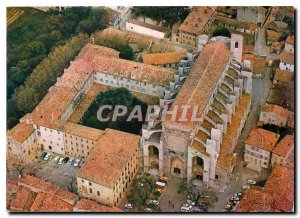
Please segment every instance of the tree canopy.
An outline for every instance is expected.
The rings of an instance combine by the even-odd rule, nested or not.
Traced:
[[[142,126],[144,123],[135,119],[130,122],[126,121],[132,110],[135,105],[140,105],[144,112],[146,111],[147,105],[132,95],[126,88],[122,88],[115,89],[100,93],[84,115],[82,119],[82,123],[83,125],[103,130],[107,128],[110,128],[132,133],[139,134]],[[116,105],[122,105],[127,106],[128,110],[127,114],[121,117],[118,117],[117,121],[112,121],[113,111]],[[107,110],[109,109],[103,111],[103,117],[109,117],[109,120],[106,122],[100,122],[97,118],[97,112],[99,108],[104,105],[108,105],[112,106],[112,110]]]
[[[152,20],[164,23],[170,28],[176,23],[179,22],[183,22],[187,15],[189,14],[190,10],[188,6],[180,6],[168,7],[164,6],[156,7],[151,7],[147,6],[145,7],[139,6],[137,6],[132,8],[132,14],[136,17],[140,17],[138,16],[151,18]]]
[[[62,46],[57,46],[47,57],[43,59],[40,63],[32,72],[27,78],[24,84],[15,89],[14,93],[11,99],[8,100],[7,105],[7,112],[8,120],[7,127],[10,128],[17,123],[19,118],[25,114],[32,111],[35,107],[42,99],[45,95],[51,86],[55,85],[56,78],[62,75],[65,68],[67,68],[71,60],[73,60],[82,48],[89,40],[89,36],[86,34],[80,34],[74,37],[73,37]],[[28,65],[25,61],[18,64],[21,69],[28,69]],[[21,78],[24,74],[16,72],[18,73],[13,74],[15,77],[20,76]],[[16,81],[19,78],[15,78]],[[8,80],[8,86],[10,85]]]
[[[112,48],[120,52],[120,58],[129,60],[133,60],[134,54],[134,53],[128,42],[125,38],[120,35],[116,33],[103,31],[97,31],[91,35],[91,38],[94,38],[95,44],[107,47]]]
[[[230,39],[231,35],[230,31],[226,28],[222,27],[219,27],[215,29],[212,34],[212,37],[220,36],[229,37]]]

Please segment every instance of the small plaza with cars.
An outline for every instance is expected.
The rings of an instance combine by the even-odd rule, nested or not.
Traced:
[[[55,154],[48,152],[41,152],[38,159],[31,164],[34,164],[30,166],[32,172],[38,177],[55,184],[61,186],[68,187],[72,183],[76,184],[75,180],[76,174],[80,168],[83,163],[81,159],[69,156],[63,156]]]

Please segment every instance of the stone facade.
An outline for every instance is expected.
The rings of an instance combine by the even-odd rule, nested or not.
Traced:
[[[209,96],[205,105],[200,116],[200,122],[189,125],[186,125],[179,122],[173,122],[163,121],[161,126],[153,124],[159,122],[159,116],[153,117],[151,122],[148,122],[143,129],[143,137],[142,142],[144,154],[144,171],[152,174],[173,176],[187,179],[191,183],[205,187],[214,186],[219,187],[221,192],[225,189],[234,165],[235,154],[232,153],[243,128],[248,114],[250,110],[251,103],[252,77],[252,73],[241,73],[241,64],[229,55],[229,48],[216,40],[208,45],[209,49],[204,47],[203,51],[206,55],[200,56],[194,65],[193,59],[178,68],[178,74],[175,74],[173,84],[165,88],[164,96],[160,101],[160,106],[176,104],[182,96],[181,92],[186,93],[184,98],[195,98],[193,94],[189,97],[189,94],[195,92],[196,96],[207,95],[199,90],[194,90],[189,84],[192,79],[185,83],[181,82],[189,79],[189,77],[194,77],[198,79],[198,87],[206,78],[206,74],[201,79],[201,74],[197,76],[199,70],[206,70],[199,67],[203,64],[202,59],[206,58],[211,49],[215,49],[215,46],[220,46],[226,50],[222,61],[223,67],[219,66],[217,71],[213,72],[214,63],[205,67],[210,70],[212,74],[216,73],[215,79],[215,85],[212,83],[210,88],[211,92]],[[151,164],[149,147],[156,143],[157,149],[156,148],[157,161],[156,170],[151,169]],[[158,130],[157,126],[159,126],[160,133],[155,139],[151,137],[154,132]],[[212,62],[218,62],[221,58],[212,57]],[[227,137],[226,142],[222,142],[224,137]],[[229,141],[231,145],[224,145]],[[185,76],[184,80],[179,78]],[[192,66],[191,69],[185,66]],[[191,102],[196,100],[190,99]]]

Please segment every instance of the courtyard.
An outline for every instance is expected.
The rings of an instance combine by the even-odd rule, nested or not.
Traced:
[[[76,175],[82,163],[76,167],[72,164],[66,163],[59,164],[54,162],[54,158],[58,155],[52,154],[49,160],[45,160],[41,159],[39,153],[38,157],[31,162],[27,164],[17,164],[12,161],[8,162],[7,167],[7,179],[12,180],[18,178],[20,172],[23,176],[24,175],[28,174],[39,178],[43,180],[65,188],[75,193],[77,192],[76,181]],[[67,157],[61,155],[58,157]]]

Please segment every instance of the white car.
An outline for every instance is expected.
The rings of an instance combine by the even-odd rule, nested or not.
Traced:
[[[242,192],[238,192],[240,193],[236,193],[238,194],[236,195],[240,197],[244,195],[243,194]]]
[[[249,179],[248,181],[247,179],[247,184],[255,185],[256,183],[256,181]]]
[[[127,205],[126,203],[124,207],[130,209],[134,208],[133,207],[133,204],[129,203],[127,203]]]
[[[158,205],[160,203],[156,200],[152,200],[152,203],[156,205]]]
[[[47,153],[47,154],[44,158],[44,160],[49,160],[49,159],[51,156],[51,154]]]
[[[64,158],[61,157],[58,162],[59,165],[62,165],[63,161]]]
[[[248,185],[244,185],[242,188],[243,190],[250,189],[250,186]]]
[[[76,167],[79,166],[79,165],[81,161],[80,159],[76,159],[73,165],[74,166]]]
[[[187,202],[187,204],[194,206],[195,206],[195,202],[191,201],[193,200],[188,199]]]
[[[232,209],[232,205],[227,204],[224,208],[227,209]]]
[[[181,212],[190,212],[190,211],[193,207],[192,206],[187,204],[183,204],[181,208]]]
[[[70,158],[68,162],[69,165],[72,165],[73,161],[76,159],[74,158]]]
[[[143,211],[146,212],[152,212],[152,209],[151,208],[147,208]]]
[[[191,210],[193,206],[188,204],[183,204],[182,207],[187,208],[190,210],[190,208]]]
[[[145,185],[143,183],[139,182],[137,183],[137,187],[143,187]]]
[[[58,156],[56,156],[53,160],[54,163],[57,163],[58,162],[60,157]]]
[[[240,198],[238,197],[231,197],[231,200],[234,201],[240,201]]]

